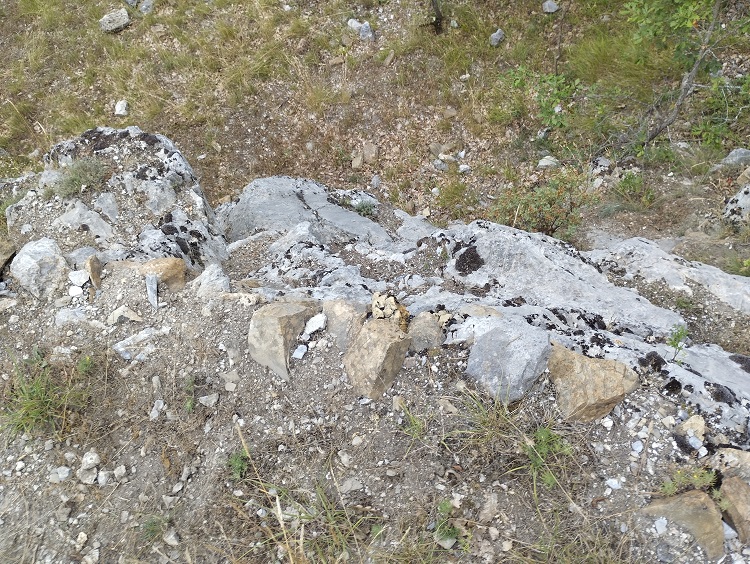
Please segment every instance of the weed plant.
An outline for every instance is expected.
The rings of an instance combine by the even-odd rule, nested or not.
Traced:
[[[108,171],[107,165],[99,159],[91,157],[85,157],[75,161],[66,169],[60,182],[51,191],[44,194],[47,198],[51,197],[52,193],[56,194],[62,198],[69,198],[79,195],[86,190],[90,192],[100,189],[107,177]]]
[[[28,433],[34,435],[63,434],[67,429],[72,414],[83,409],[87,403],[89,398],[87,378],[94,368],[94,362],[90,356],[83,356],[74,367],[49,362],[41,350],[34,348],[26,360],[19,360],[14,363],[11,380],[5,391],[4,404],[0,418],[0,425],[12,438],[20,433]]]

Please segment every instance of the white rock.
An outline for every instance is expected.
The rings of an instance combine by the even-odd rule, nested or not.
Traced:
[[[622,486],[620,480],[615,478],[611,478],[605,481],[606,485],[613,490],[618,490],[622,488]]]
[[[89,280],[89,273],[85,270],[75,270],[68,273],[68,278],[73,285],[81,287]]]
[[[300,344],[302,345],[298,345],[292,354],[292,358],[299,360],[303,358],[306,353],[308,349],[308,347],[304,345]]]
[[[129,111],[129,103],[125,100],[119,100],[115,106],[114,115],[120,117],[124,117],[128,115]]]
[[[219,393],[214,393],[208,395],[202,396],[198,398],[199,403],[209,408],[215,406],[218,401],[219,397]]]
[[[559,160],[552,156],[549,155],[542,158],[538,163],[537,168],[542,169],[559,168],[560,164]]]
[[[82,458],[81,465],[81,470],[88,470],[96,467],[100,462],[100,457],[96,452],[92,450],[85,453]]]
[[[311,335],[318,331],[325,329],[327,320],[327,316],[323,313],[319,313],[310,318],[307,322],[304,329],[303,334]]]

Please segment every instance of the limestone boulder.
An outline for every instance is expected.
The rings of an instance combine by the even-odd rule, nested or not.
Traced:
[[[397,325],[386,319],[374,319],[365,324],[351,343],[343,361],[345,369],[352,383],[359,394],[375,399],[381,396],[392,384],[402,365],[411,340]]]
[[[466,373],[476,381],[480,387],[493,396],[507,403],[518,401],[525,395],[545,369],[551,348],[547,331],[529,325],[521,318],[495,320],[496,326],[475,339],[469,356]]]
[[[293,343],[303,330],[308,319],[318,312],[318,307],[315,302],[277,302],[262,307],[253,314],[248,333],[248,346],[251,357],[260,364],[269,368],[285,381],[289,381],[289,353]]]
[[[19,285],[38,299],[48,299],[56,295],[67,282],[69,269],[61,250],[55,241],[49,238],[43,238],[28,243],[20,249],[11,263],[10,268],[10,274],[17,281]]]
[[[622,363],[613,360],[589,358],[558,345],[554,345],[548,364],[550,377],[556,387],[558,405],[564,417],[569,420],[590,421],[604,416],[609,413],[616,404],[623,400],[626,394],[636,389],[639,384],[638,374]]]

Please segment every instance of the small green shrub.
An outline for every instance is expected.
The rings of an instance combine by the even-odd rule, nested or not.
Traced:
[[[687,490],[698,489],[704,490],[712,488],[715,484],[717,479],[717,475],[713,470],[701,469],[691,471],[689,470],[679,469],[670,477],[664,480],[660,488],[660,493],[666,496],[672,496]]]
[[[53,192],[63,198],[72,197],[78,195],[85,189],[90,191],[99,189],[107,177],[109,170],[106,164],[97,158],[91,158],[87,157],[76,160],[64,173],[63,177],[59,184],[54,188]]]
[[[354,210],[360,215],[364,217],[374,217],[376,208],[375,204],[369,201],[360,201],[354,206]]]
[[[528,231],[542,232],[547,235],[570,237],[582,220],[581,209],[597,202],[599,197],[585,189],[581,175],[563,172],[540,186],[532,187],[513,187],[500,194],[496,205],[491,214],[493,219],[500,223]]]
[[[158,540],[166,533],[169,525],[169,518],[162,515],[151,515],[142,523],[142,535],[145,540],[150,543]]]
[[[236,451],[230,455],[227,462],[230,469],[230,472],[233,480],[237,481],[241,480],[246,476],[250,466],[250,461],[249,457],[245,451],[241,450],[242,451]]]
[[[744,276],[750,277],[750,258],[746,259],[733,259],[729,264],[726,269],[729,273]]]
[[[639,210],[644,210],[650,208],[654,203],[656,199],[654,191],[649,187],[645,185],[642,175],[631,172],[627,172],[613,189],[619,199],[631,206]]]
[[[529,460],[529,466],[534,482],[538,478],[547,488],[551,488],[558,484],[558,480],[552,469],[554,465],[550,463],[554,458],[560,456],[571,456],[573,452],[571,446],[557,433],[553,431],[550,427],[545,425],[537,428],[531,438],[521,447]]]
[[[671,360],[674,361],[685,346],[685,342],[688,335],[688,330],[686,326],[677,325],[672,328],[672,330],[666,341],[666,344],[674,349],[674,353]]]

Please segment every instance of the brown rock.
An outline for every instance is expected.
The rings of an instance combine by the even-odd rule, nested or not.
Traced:
[[[724,555],[724,533],[720,512],[708,494],[699,490],[694,490],[676,496],[656,500],[641,510],[642,514],[653,517],[664,517],[670,521],[688,530],[694,537],[696,542],[705,552],[709,559],[715,560]]]
[[[548,362],[550,376],[557,390],[557,402],[564,417],[569,420],[590,421],[604,416],[610,412],[615,405],[624,399],[625,395],[638,387],[639,380],[637,374],[625,365],[617,361],[589,358],[571,351],[560,345],[555,345]]]
[[[704,419],[699,415],[694,415],[675,427],[674,432],[685,437],[693,436],[703,441],[705,440],[706,424]]]
[[[730,478],[724,479],[720,491],[723,499],[727,504],[726,515],[730,523],[737,532],[740,540],[744,544],[750,543],[750,486],[742,479],[736,476]]]
[[[748,167],[738,176],[735,183],[741,187],[747,185],[745,184],[750,184],[750,167]]]
[[[400,330],[396,324],[384,319],[373,319],[364,325],[355,338],[344,357],[344,367],[357,392],[371,398],[377,398],[390,387],[403,364],[411,339]]]
[[[98,289],[101,285],[102,266],[101,262],[96,255],[90,255],[86,260],[84,264],[84,268],[88,274],[93,286]]]
[[[170,291],[176,292],[182,290],[185,286],[185,276],[186,266],[183,259],[172,257],[160,258],[151,260],[139,266],[139,272],[143,275],[153,274],[157,276],[159,282],[166,284]]]
[[[291,347],[304,328],[307,320],[318,312],[317,304],[310,302],[278,302],[261,307],[253,314],[248,333],[248,347],[251,357],[260,364],[269,368],[285,381],[289,380],[288,358]]]

